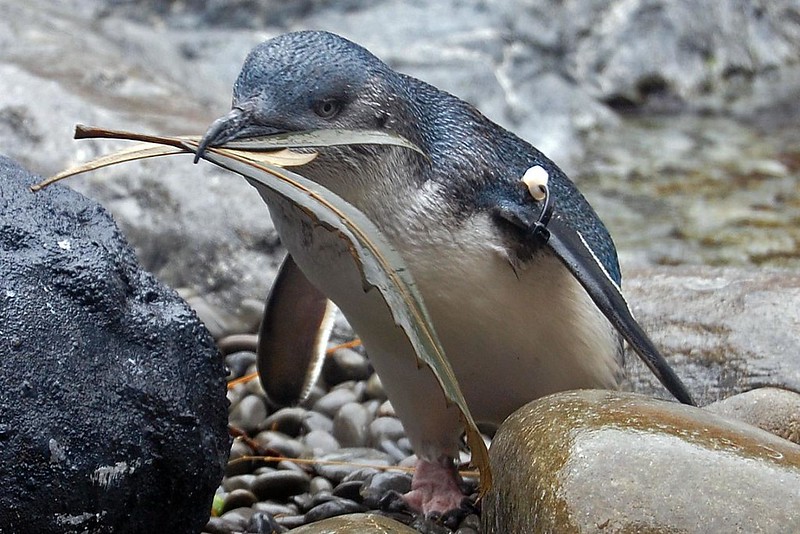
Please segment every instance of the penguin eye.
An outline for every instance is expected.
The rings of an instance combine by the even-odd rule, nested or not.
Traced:
[[[342,105],[340,101],[333,99],[327,99],[317,102],[314,106],[314,112],[323,119],[330,119],[338,115],[342,108]]]

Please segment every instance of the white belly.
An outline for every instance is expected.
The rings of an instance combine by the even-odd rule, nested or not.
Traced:
[[[476,220],[457,231],[428,232],[423,236],[398,237],[398,232],[390,232],[417,283],[475,420],[499,423],[514,410],[532,399],[557,391],[580,388],[616,388],[619,379],[618,342],[615,332],[581,287],[555,257],[547,255],[515,273],[501,251],[486,239],[470,240],[459,237],[486,235],[487,220]],[[284,244],[306,276],[338,305],[362,340],[418,455],[434,461],[443,454],[455,456],[461,425],[457,409],[447,406],[432,373],[425,367],[418,369],[411,347],[391,317],[377,290],[364,293],[357,268],[342,239],[314,225],[303,213],[282,200],[262,192]]]

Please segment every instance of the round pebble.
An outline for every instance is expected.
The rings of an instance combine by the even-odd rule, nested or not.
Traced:
[[[351,380],[365,380],[371,375],[371,367],[366,357],[352,349],[343,348],[335,351],[325,359],[322,370],[322,376],[326,383],[330,385],[334,385]]]
[[[288,515],[277,517],[275,517],[275,521],[281,526],[288,529],[291,529],[299,527],[307,523],[306,516],[300,514],[298,515]]]
[[[283,456],[291,458],[298,458],[307,455],[308,449],[301,441],[294,439],[283,433],[276,431],[266,430],[258,433],[253,440],[261,447],[269,451],[273,451]]]
[[[389,440],[383,440],[376,448],[385,452],[391,456],[398,463],[403,461],[408,455],[408,453],[399,447],[397,446],[396,442]]]
[[[379,377],[377,373],[373,373],[366,381],[365,394],[369,399],[374,399],[382,402],[387,399],[387,397]]]
[[[282,408],[267,417],[262,424],[262,428],[281,432],[295,438],[299,434],[303,427],[304,420],[306,419],[308,413],[306,409],[299,407]]]
[[[240,351],[230,354],[225,358],[225,362],[229,369],[232,377],[238,378],[246,374],[248,370],[256,362],[256,354],[249,351]]]
[[[253,451],[243,440],[234,440],[231,447],[228,463],[226,464],[225,473],[228,476],[235,476],[249,473],[253,470],[255,463],[252,461],[236,461],[240,458],[251,456],[255,453]]]
[[[298,507],[294,504],[277,502],[273,500],[265,500],[254,503],[253,508],[257,512],[264,512],[276,517],[286,515],[297,515],[299,511]]]
[[[386,399],[381,405],[378,411],[378,416],[381,417],[385,416],[388,417],[397,417],[393,407],[390,401]]]
[[[332,418],[320,413],[312,411],[309,411],[302,423],[303,428],[306,432],[310,432],[314,430],[323,430],[330,433],[333,428],[333,422]]]
[[[237,427],[250,434],[255,432],[259,427],[267,416],[267,409],[263,400],[256,395],[250,395],[243,397],[229,413],[229,421],[232,426]]]
[[[357,400],[356,394],[350,389],[335,389],[320,398],[314,405],[312,411],[322,413],[330,417],[334,417],[342,406]]]
[[[236,531],[244,531],[247,527],[254,512],[253,508],[247,507],[241,507],[229,511],[221,515],[220,517],[229,528]]]
[[[362,481],[352,480],[350,481],[344,481],[339,484],[333,489],[332,494],[333,496],[350,500],[357,502],[362,502],[361,489],[364,484]]]
[[[275,519],[271,514],[264,512],[258,512],[253,514],[248,525],[247,533],[256,534],[280,534],[289,530],[278,524]]]
[[[235,489],[228,494],[225,498],[222,510],[223,510],[223,514],[234,509],[245,507],[250,508],[258,499],[254,493],[246,489]]]
[[[371,421],[371,416],[363,405],[353,402],[343,405],[334,418],[333,435],[341,445],[343,447],[361,447],[366,444],[368,435],[368,426]]]
[[[367,510],[366,506],[347,499],[334,499],[320,504],[311,509],[304,515],[307,522],[313,522],[332,517],[345,514],[363,512]]]
[[[249,490],[255,477],[253,474],[245,474],[241,475],[225,477],[222,483],[222,488],[226,491],[231,492],[237,489],[245,489]]]
[[[399,419],[392,417],[378,417],[369,424],[368,432],[369,436],[368,442],[374,446],[378,445],[385,440],[396,441],[406,435],[402,424]]]
[[[401,472],[380,471],[376,473],[364,481],[360,490],[364,503],[370,507],[375,508],[386,493],[393,491],[400,494],[404,494],[410,491],[412,478],[409,474]]]
[[[339,442],[328,432],[321,430],[314,430],[303,436],[302,441],[307,448],[311,450],[314,457],[334,451],[340,448]]]
[[[309,491],[312,495],[316,494],[323,491],[332,492],[333,488],[333,484],[327,479],[321,476],[316,476],[311,479]]]
[[[276,499],[283,499],[308,491],[310,482],[310,478],[306,475],[297,471],[279,470],[258,475],[254,481],[251,487],[252,492],[257,496],[259,500]]]
[[[363,468],[364,465],[373,466],[387,466],[391,465],[391,457],[385,453],[368,448],[344,448],[334,452],[317,458],[322,461],[331,461],[337,463],[331,464],[315,463],[315,469],[318,474],[336,483],[340,482],[348,475]]]

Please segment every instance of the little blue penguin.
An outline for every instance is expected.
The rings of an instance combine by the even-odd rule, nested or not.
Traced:
[[[285,34],[260,44],[249,54],[234,86],[232,111],[212,124],[197,150],[198,159],[210,147],[253,136],[321,129],[384,130],[408,139],[425,154],[394,146],[357,145],[320,148],[318,156],[298,172],[334,192],[370,218],[400,253],[416,283],[475,420],[499,424],[516,409],[538,397],[565,390],[584,388],[618,389],[622,375],[622,338],[618,330],[633,320],[615,296],[621,279],[615,247],[607,229],[576,187],[554,163],[528,143],[486,118],[473,106],[418,79],[396,72],[366,49],[330,32],[306,31]],[[447,402],[430,370],[421,366],[376,291],[365,291],[359,271],[342,238],[316,226],[306,213],[281,197],[263,189],[262,195],[288,254],[275,285],[284,286],[291,312],[269,320],[286,324],[267,328],[298,336],[310,333],[319,325],[303,326],[303,314],[320,318],[327,298],[335,303],[357,332],[417,455],[418,462],[406,503],[427,515],[459,508],[463,498],[454,464],[463,430],[458,409]],[[557,208],[550,223],[556,245],[545,246],[544,232],[531,231],[544,210],[520,179],[531,169],[544,176]],[[276,375],[293,374],[291,363],[282,362]],[[691,401],[674,374],[672,388]],[[558,241],[566,233],[573,238]]]

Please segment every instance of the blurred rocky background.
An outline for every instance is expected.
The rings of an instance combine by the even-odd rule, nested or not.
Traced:
[[[292,0],[176,1],[0,0],[0,151],[43,176],[112,149],[113,143],[71,140],[76,122],[157,133],[200,133],[230,105],[232,83],[249,48],[278,33],[300,29],[329,29],[363,44],[394,67],[439,86],[475,104],[491,118],[526,138],[565,168],[595,206],[617,240],[625,273],[638,266],[696,264],[797,268],[800,263],[800,152],[797,103],[800,90],[800,7],[796,0],[745,1],[659,0],[544,1],[540,0],[355,1]],[[259,197],[242,180],[203,164],[193,167],[188,156],[124,166],[71,181],[71,185],[109,208],[134,246],[143,264],[166,282],[216,309],[219,331],[239,331],[253,324],[278,260],[279,242]]]

